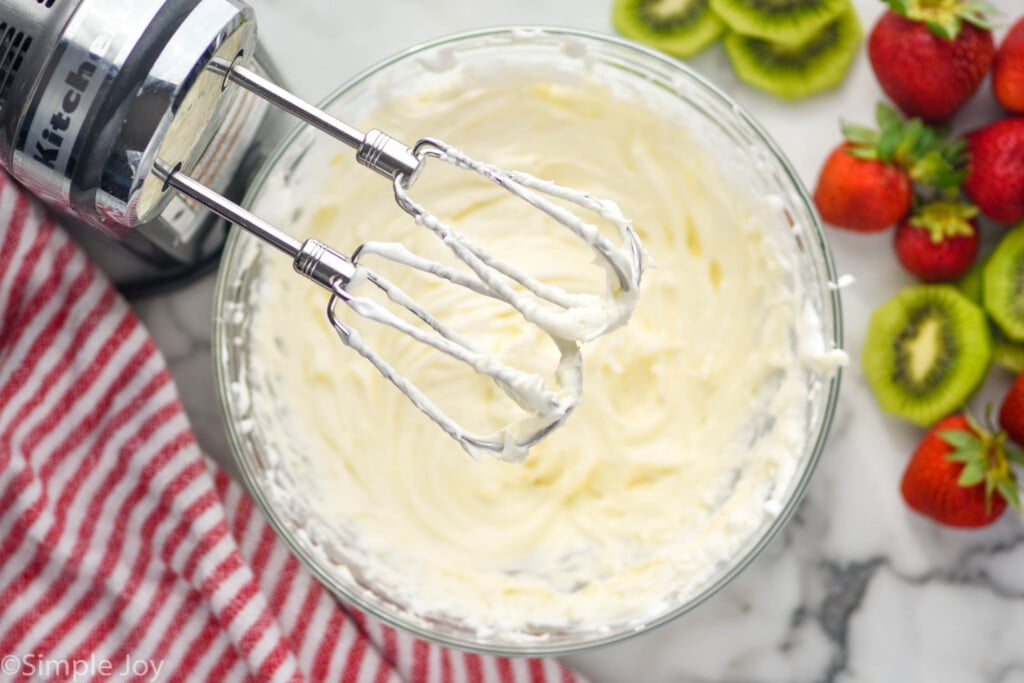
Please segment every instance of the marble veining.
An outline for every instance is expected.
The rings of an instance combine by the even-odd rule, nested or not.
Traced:
[[[829,230],[839,272],[855,275],[856,283],[842,290],[848,349],[854,362],[847,372],[830,439],[803,502],[787,526],[733,583],[690,613],[669,624],[616,645],[567,658],[597,683],[1024,683],[1024,523],[1011,511],[991,528],[970,532],[942,529],[908,511],[898,495],[899,477],[921,431],[879,412],[857,364],[869,311],[910,281],[891,255],[891,234],[857,235]],[[262,38],[295,91],[315,101],[370,64],[410,45],[456,31],[501,24],[555,24],[610,33],[609,0],[598,2],[401,0],[356,5],[318,0],[251,0],[260,19]],[[825,154],[839,141],[839,118],[870,124],[880,92],[863,52],[843,87],[827,95],[785,105],[736,81],[719,46],[689,63],[749,110],[777,140],[807,185],[812,187]],[[209,278],[183,291],[135,305],[166,355],[201,444],[217,461],[231,462],[215,391],[210,344],[213,279]],[[970,102],[955,126],[962,131],[999,115],[987,91]],[[986,401],[997,401],[1012,379],[996,370],[973,405],[980,412]],[[878,0],[853,0],[867,29],[884,8]],[[1021,12],[1020,0],[992,0],[1008,15]]]

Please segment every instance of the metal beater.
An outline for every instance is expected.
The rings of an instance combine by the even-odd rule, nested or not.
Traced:
[[[246,66],[255,46],[255,19],[250,7],[231,0],[0,0],[0,162],[14,177],[51,204],[114,236],[123,236],[159,212],[175,189],[293,258],[295,270],[330,292],[326,314],[341,340],[368,360],[418,407],[474,456],[486,452],[506,460],[523,460],[528,449],[562,424],[581,398],[582,386],[581,344],[624,324],[636,302],[645,254],[631,226],[612,203],[528,176],[477,162],[444,142],[424,138],[410,147],[375,129],[364,134],[305,102]],[[435,233],[472,274],[416,256],[397,244],[363,244],[349,257],[314,239],[301,241],[257,217],[188,175],[234,94],[233,83],[355,149],[357,161],[392,181],[396,202],[420,224]],[[588,244],[608,270],[607,295],[572,293],[536,280],[480,247],[417,204],[408,191],[430,158],[489,179],[540,210]],[[392,283],[358,262],[369,253],[444,279],[471,292],[504,301],[548,334],[562,353],[552,388],[541,378],[481,354]],[[357,332],[340,320],[336,307],[341,301],[363,317],[392,327],[492,378],[527,414],[491,436],[467,432],[361,340]],[[413,314],[423,325],[413,324],[383,305],[354,292],[361,283],[372,283],[395,305]],[[621,245],[604,238],[596,226],[564,207],[568,202],[615,225]]]

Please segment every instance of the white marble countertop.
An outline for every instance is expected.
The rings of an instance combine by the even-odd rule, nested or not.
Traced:
[[[899,477],[921,431],[880,413],[857,365],[869,311],[909,281],[892,256],[891,233],[869,236],[829,231],[839,271],[854,275],[858,283],[843,292],[847,347],[855,363],[846,371],[839,408],[830,439],[804,501],[789,525],[739,578],[699,608],[669,625],[626,642],[569,658],[596,683],[643,681],[647,683],[800,683],[821,682],[1024,683],[1024,524],[1012,511],[991,528],[970,532],[942,529],[907,511],[898,492]],[[260,20],[261,37],[296,93],[316,101],[363,68],[407,46],[456,31],[502,24],[549,24],[610,32],[610,0],[572,2],[545,0],[388,0],[357,5],[326,0],[252,0]],[[831,94],[788,105],[738,84],[719,45],[689,63],[752,112],[778,141],[807,185],[812,187],[822,158],[839,141],[838,120],[871,123],[874,105],[881,96],[863,51],[844,86]],[[166,355],[202,445],[219,461],[231,460],[216,398],[209,345],[213,291],[212,276],[178,293],[136,304]],[[998,115],[987,91],[976,97],[956,122],[959,129]],[[884,8],[879,0],[854,0],[867,29]],[[994,372],[982,396],[997,400],[1010,379]],[[1021,0],[991,0],[1008,14],[1021,11]]]

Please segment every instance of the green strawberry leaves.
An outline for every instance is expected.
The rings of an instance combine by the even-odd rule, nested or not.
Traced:
[[[982,426],[968,412],[965,416],[972,431],[953,429],[940,431],[938,435],[953,449],[945,456],[948,460],[964,464],[958,479],[958,485],[966,488],[985,484],[986,506],[990,506],[993,494],[997,493],[1018,511],[1021,506],[1016,477],[1009,463],[1024,464],[1024,453],[1008,442],[1006,433],[1002,431],[994,432]]]
[[[1024,451],[1011,445],[1008,445],[1005,453],[1007,460],[1013,464],[1024,467]]]
[[[962,487],[970,487],[982,483],[985,479],[985,472],[984,467],[972,462],[965,465],[958,480],[958,484]]]
[[[944,440],[956,449],[946,457],[951,460],[963,462],[967,462],[974,451],[980,451],[982,443],[979,437],[966,431],[954,430],[945,430],[938,433]]]
[[[1021,506],[1016,483],[1012,480],[999,479],[992,484],[991,480],[986,481],[986,495],[990,500],[993,487],[1015,510],[1020,510]]]
[[[883,0],[896,12],[911,20],[924,23],[934,35],[950,40],[956,39],[961,31],[963,21],[983,29],[991,29],[995,26],[988,17],[998,15],[1000,11],[984,0]]]
[[[876,129],[854,124],[841,123],[841,129],[844,136],[852,145],[850,153],[856,157],[895,165],[905,170],[915,182],[939,190],[956,190],[968,174],[966,144],[963,139],[949,141],[947,132],[927,125],[918,117],[904,121],[900,114],[881,101],[876,108]]]
[[[940,200],[925,204],[915,209],[909,220],[910,225],[928,231],[930,240],[934,244],[938,244],[945,239],[959,236],[970,237],[974,232],[970,221],[979,214],[979,209],[975,205],[954,201]]]

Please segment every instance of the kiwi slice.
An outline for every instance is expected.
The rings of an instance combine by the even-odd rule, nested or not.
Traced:
[[[736,33],[789,45],[804,43],[820,32],[851,7],[849,0],[710,0],[713,11]]]
[[[983,309],[971,301],[951,285],[921,285],[906,288],[874,311],[869,322],[862,357],[862,367],[877,399],[884,410],[922,426],[928,426],[959,408],[980,385],[990,364],[992,352],[989,326]]]
[[[800,98],[833,88],[842,82],[857,52],[863,33],[859,18],[853,9],[847,9],[820,31],[801,43],[787,44],[744,35],[734,31],[724,37],[724,46],[738,77],[749,84],[785,99]]]
[[[992,344],[992,363],[1015,374],[1024,373],[1024,343],[1015,342],[1007,338],[996,325],[990,323],[990,328]],[[987,259],[973,267],[955,285],[959,291],[976,304],[983,307],[984,295],[984,282],[983,277],[984,269],[988,261]]]
[[[1024,371],[1024,344],[1008,340],[996,327],[992,335],[992,363],[1015,374],[1019,374]]]
[[[711,11],[709,0],[614,0],[612,20],[617,31],[626,37],[677,57],[688,57],[698,52],[719,38],[727,30],[723,21]]]
[[[1024,342],[1024,222],[1006,233],[995,248],[984,267],[983,280],[984,306],[995,323],[1008,339],[1017,342]]]

